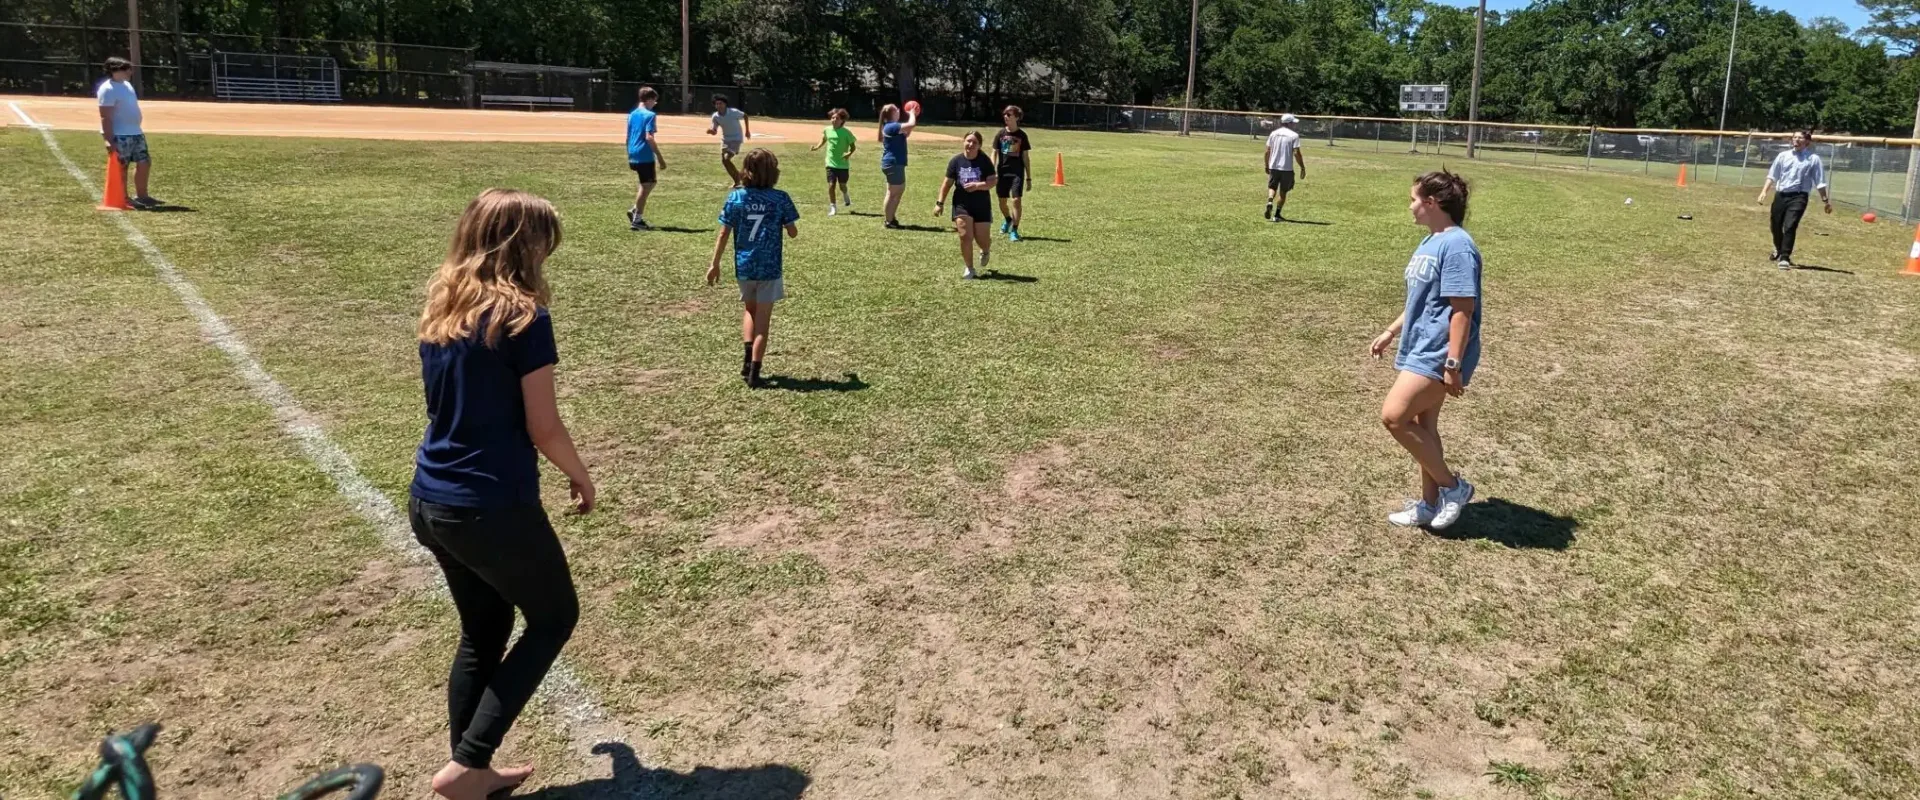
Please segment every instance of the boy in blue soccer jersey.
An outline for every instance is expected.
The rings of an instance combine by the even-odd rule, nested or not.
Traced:
[[[1396,379],[1382,405],[1381,420],[1392,437],[1415,458],[1420,473],[1421,497],[1387,518],[1393,525],[1444,529],[1456,522],[1476,488],[1451,470],[1446,461],[1437,422],[1446,399],[1461,396],[1466,390],[1480,360],[1482,316],[1482,257],[1471,236],[1461,227],[1467,215],[1468,185],[1459,175],[1443,170],[1418,176],[1411,187],[1409,209],[1416,222],[1429,230],[1402,273],[1407,291],[1403,313],[1370,343],[1370,353],[1377,359],[1400,337],[1401,342],[1395,359]]]
[[[761,375],[774,303],[783,298],[782,228],[788,237],[797,237],[799,213],[788,193],[774,188],[780,176],[777,158],[767,149],[755,148],[742,160],[741,187],[733,190],[723,206],[718,221],[721,226],[706,278],[710,286],[719,280],[721,255],[731,237],[735,245],[735,270],[744,306],[742,322],[743,356],[741,375],[748,388],[763,388],[766,384]]]
[[[629,166],[638,178],[638,187],[633,207],[629,211],[630,230],[639,231],[652,229],[644,217],[647,201],[655,185],[657,170],[665,170],[664,157],[656,141],[657,116],[653,109],[658,103],[658,92],[648,85],[638,90],[638,106],[629,114],[626,139]]]

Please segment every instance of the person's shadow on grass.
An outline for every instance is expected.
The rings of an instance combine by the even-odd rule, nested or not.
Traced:
[[[939,227],[900,223],[898,230],[922,232],[945,233],[955,230],[949,227]]]
[[[716,230],[715,228],[692,228],[672,226],[652,226],[650,230],[659,232],[689,234],[710,233]]]
[[[1070,238],[1060,238],[1041,236],[1037,236],[1021,235],[1020,242],[1039,242],[1062,243],[1070,243],[1074,240]]]
[[[1001,272],[990,269],[978,275],[978,280],[1001,281],[1020,283],[1033,283],[1039,281],[1039,277],[1021,275]]]
[[[1282,218],[1281,223],[1315,226],[1329,226],[1335,224],[1330,222],[1306,220],[1290,218]]]
[[[1854,272],[1847,270],[1816,265],[1794,263],[1793,270],[1832,273],[1850,275],[1854,275]]]
[[[1444,530],[1431,532],[1435,537],[1450,540],[1485,540],[1511,548],[1565,550],[1573,544],[1578,523],[1573,517],[1559,515],[1499,498],[1491,498],[1486,501],[1468,504],[1455,524]]]
[[[174,204],[164,204],[146,208],[140,210],[146,213],[191,213],[196,211],[195,209],[187,206]]]
[[[684,773],[644,767],[629,744],[616,742],[604,742],[594,746],[592,753],[611,755],[611,778],[589,780],[565,786],[550,786],[525,794],[511,795],[522,800],[746,800],[799,800],[810,784],[810,777],[800,769],[782,764],[766,764],[752,767],[720,768],[701,766]]]
[[[780,375],[764,376],[768,388],[776,390],[809,393],[825,391],[838,392],[849,392],[865,390],[870,386],[855,373],[844,373],[841,380],[829,380],[817,378],[802,378]]]

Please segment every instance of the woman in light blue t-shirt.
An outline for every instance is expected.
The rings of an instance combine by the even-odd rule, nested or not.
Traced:
[[[1455,523],[1474,493],[1474,486],[1447,467],[1438,430],[1439,415],[1446,398],[1462,396],[1472,377],[1480,356],[1482,258],[1475,243],[1461,226],[1467,216],[1468,186],[1462,177],[1443,170],[1419,176],[1410,187],[1410,208],[1415,221],[1430,230],[1403,271],[1408,293],[1403,312],[1370,345],[1371,355],[1378,359],[1399,337],[1400,342],[1395,361],[1397,377],[1382,406],[1382,422],[1393,437],[1415,458],[1421,473],[1421,497],[1388,518],[1392,524],[1443,529]]]

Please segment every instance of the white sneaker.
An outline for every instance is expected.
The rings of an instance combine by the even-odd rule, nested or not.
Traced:
[[[830,216],[836,216],[836,207],[830,203],[827,215]]]
[[[1439,490],[1439,505],[1428,525],[1435,530],[1441,530],[1450,526],[1458,520],[1465,507],[1473,499],[1475,488],[1471,483],[1456,474],[1456,486],[1450,489],[1444,487]]]
[[[1388,519],[1390,524],[1401,527],[1417,527],[1426,525],[1434,519],[1435,509],[1421,500],[1408,500],[1402,511],[1389,514]]]
[[[1793,264],[1789,259],[1785,258],[1778,259],[1777,266],[1779,270],[1789,270],[1793,269]]]
[[[962,275],[963,280],[972,280],[977,278],[978,276],[974,269],[970,267],[964,271],[963,276]]]

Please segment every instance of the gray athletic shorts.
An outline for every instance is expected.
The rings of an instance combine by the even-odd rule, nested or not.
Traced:
[[[723,156],[731,156],[739,154],[744,145],[744,141],[736,140],[723,140],[722,145],[722,152]]]
[[[765,304],[772,303],[783,299],[784,295],[783,280],[778,278],[770,280],[743,280],[739,281],[742,303]]]

